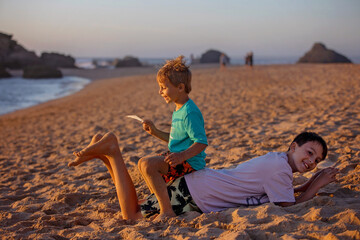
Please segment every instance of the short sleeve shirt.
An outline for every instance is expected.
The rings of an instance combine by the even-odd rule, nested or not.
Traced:
[[[169,141],[168,145],[170,152],[179,152],[183,151],[187,149],[196,142],[204,144],[208,144],[204,126],[204,120],[202,115],[199,109],[190,98],[181,108],[173,112],[172,118],[172,122]],[[201,169],[205,167],[205,159],[206,155],[204,151],[186,161],[196,170]]]
[[[218,170],[206,168],[192,173],[185,176],[186,181],[190,192],[195,202],[202,211],[206,213],[214,211],[220,211],[228,208],[237,207],[243,205],[249,206],[254,205],[259,205],[268,202],[295,202],[292,180],[293,180],[292,170],[288,162],[287,154],[283,152],[272,152],[245,162],[232,169],[220,169]]]

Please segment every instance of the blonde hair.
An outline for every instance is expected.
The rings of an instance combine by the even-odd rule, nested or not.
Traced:
[[[185,91],[186,93],[190,93],[191,89],[191,76],[192,76],[191,72],[189,68],[190,67],[185,64],[184,56],[181,55],[176,58],[171,60],[166,61],[166,64],[158,71],[157,76],[157,81],[159,82],[163,82],[167,80],[176,87],[180,85],[179,84],[183,83],[185,87]]]

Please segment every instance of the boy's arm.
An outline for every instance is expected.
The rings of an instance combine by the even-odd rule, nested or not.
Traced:
[[[196,142],[190,146],[187,150],[180,152],[176,153],[172,153],[167,156],[164,161],[171,165],[171,166],[175,166],[179,164],[180,164],[186,160],[191,158],[204,151],[207,146],[206,144]]]
[[[143,129],[151,135],[156,137],[166,142],[169,142],[169,136],[170,134],[166,132],[164,132],[156,128],[152,121],[148,120],[144,120],[143,123]]]
[[[168,143],[169,141],[169,136],[170,134],[157,129],[155,133],[153,134],[152,135]]]
[[[321,188],[334,181],[336,181],[336,175],[340,171],[336,168],[329,167],[329,168],[324,169],[318,173],[315,177],[316,178],[312,178],[307,182],[311,182],[302,194],[296,198],[296,202],[294,203],[287,202],[277,203],[279,205],[284,207],[307,201],[313,198],[319,190]]]
[[[323,169],[317,172],[307,181],[302,185],[296,188],[294,188],[294,191],[295,193],[300,192],[305,192],[310,185],[314,180],[321,172],[325,170],[326,169]]]

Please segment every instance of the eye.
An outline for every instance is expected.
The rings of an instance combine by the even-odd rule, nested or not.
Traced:
[[[308,154],[311,156],[314,154],[310,151],[308,151]]]

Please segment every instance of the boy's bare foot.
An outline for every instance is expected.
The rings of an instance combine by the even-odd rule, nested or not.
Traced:
[[[92,138],[91,142],[89,143],[87,147],[88,147],[94,144],[100,140],[102,139],[100,138],[104,137],[100,134],[95,134]],[[78,157],[80,157],[79,152],[73,152],[73,156],[74,155]]]
[[[88,161],[94,158],[98,158],[95,156],[87,156],[83,157],[78,157],[74,160],[73,161],[68,163],[69,168],[70,167],[74,167],[79,165],[84,162]]]
[[[68,164],[69,167],[76,166],[82,163],[90,160],[94,158],[98,158],[97,156],[93,156],[81,157],[78,156],[78,152],[74,152],[73,154],[78,157],[76,159],[69,163]],[[89,144],[87,147],[88,147],[94,144],[100,140],[103,136],[100,134],[95,134],[92,138],[91,142]]]
[[[82,150],[78,152],[74,152],[74,155],[78,157],[92,156],[101,155],[111,155],[116,152],[115,151],[119,149],[117,139],[116,137],[112,132],[105,134],[99,141],[93,144],[88,146]]]

